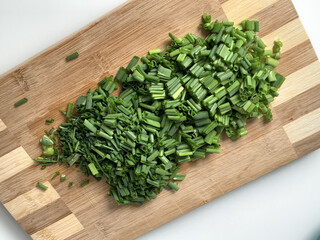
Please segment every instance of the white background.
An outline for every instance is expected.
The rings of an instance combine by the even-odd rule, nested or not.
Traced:
[[[320,149],[223,196],[150,232],[138,239],[142,240],[201,239],[244,240],[293,240],[316,239],[320,233]],[[85,0],[0,0],[0,74],[4,73],[29,58],[84,26],[124,2],[124,0],[97,0],[93,1]],[[293,0],[295,5],[319,58],[320,55],[320,35],[319,26],[320,18],[319,13],[320,5],[318,0]],[[0,203],[0,240],[19,240],[30,239],[27,235],[4,208]]]

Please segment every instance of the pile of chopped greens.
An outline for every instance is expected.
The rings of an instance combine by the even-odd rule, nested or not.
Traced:
[[[56,163],[78,166],[87,176],[91,175],[98,180],[105,179],[110,186],[110,193],[118,204],[142,203],[156,197],[164,188],[178,190],[177,182],[184,179],[186,175],[178,174],[180,164],[202,158],[211,153],[219,153],[221,132],[225,132],[230,139],[236,139],[247,134],[245,127],[247,119],[264,117],[268,120],[272,120],[272,113],[268,106],[278,94],[277,90],[286,79],[272,69],[279,64],[281,41],[276,41],[272,50],[268,50],[263,42],[256,34],[259,30],[259,21],[244,20],[238,27],[231,21],[211,22],[211,16],[204,13],[201,27],[209,33],[204,39],[189,32],[183,39],[169,34],[172,41],[165,51],[158,49],[150,50],[147,56],[141,58],[134,56],[126,68],[121,67],[115,77],[111,76],[103,79],[95,90],[89,89],[88,94],[77,99],[74,112],[73,104],[69,103],[66,113],[67,121],[59,126],[58,130],[49,132],[41,140],[44,149],[43,156],[35,160],[44,166]],[[118,97],[109,95],[118,87],[120,81],[123,89]]]

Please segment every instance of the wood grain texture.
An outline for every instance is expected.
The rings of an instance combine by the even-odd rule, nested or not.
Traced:
[[[320,74],[320,63],[319,61],[315,61],[309,65],[287,76],[286,80],[283,85],[279,90],[279,95],[272,104],[273,108],[281,104],[286,102],[302,93],[303,93],[311,89],[319,84]],[[305,80],[308,79],[308,81]]]
[[[287,124],[288,125],[284,125],[284,129],[287,133],[288,137],[293,144],[306,138],[320,131],[320,108],[317,109],[309,113],[304,115],[296,120]]]
[[[18,147],[20,148],[15,149],[8,153],[0,157],[0,182],[1,182],[11,177],[20,172],[26,168],[33,165],[35,163],[34,162],[26,152],[23,147]]]
[[[19,223],[27,233],[31,235],[58,221],[63,218],[71,214],[72,213],[71,211],[60,197],[50,203],[35,211],[34,211],[30,214],[18,220]]]
[[[292,0],[278,0],[278,1],[270,5],[262,10],[257,12],[251,16],[247,16],[247,18],[259,20],[261,28],[259,34],[262,37],[271,33],[272,32],[277,31],[277,29],[283,26],[297,18],[298,18],[298,15],[291,1]],[[264,1],[259,1],[262,2]]]
[[[115,10],[0,77],[0,164],[0,199],[25,230],[35,239],[133,239],[179,216],[310,152],[320,147],[320,123],[319,119],[320,99],[320,66],[311,44],[290,0],[252,0],[248,1],[232,0],[181,1],[175,0],[154,1],[132,0]],[[163,191],[156,199],[141,206],[118,206],[112,198],[107,195],[109,188],[104,181],[96,182],[92,179],[90,184],[82,189],[79,184],[87,179],[76,167],[52,166],[40,171],[38,166],[34,165],[32,159],[40,154],[39,138],[43,135],[43,130],[49,127],[43,124],[46,119],[55,118],[53,126],[57,127],[65,118],[57,111],[66,107],[67,102],[75,101],[77,96],[85,94],[89,87],[94,88],[99,80],[106,75],[115,74],[120,66],[127,64],[134,55],[143,56],[150,48],[164,48],[168,41],[168,31],[180,37],[191,31],[202,36],[203,32],[198,27],[203,11],[212,14],[213,19],[227,19],[238,22],[248,18],[260,20],[261,26],[260,35],[270,46],[274,39],[280,38],[284,41],[283,56],[277,70],[287,76],[287,80],[279,91],[281,96],[272,104],[274,120],[268,124],[264,119],[252,119],[247,122],[248,135],[234,142],[223,135],[222,140],[221,154],[210,155],[205,159],[182,165],[181,172],[187,174],[187,178],[179,184],[180,190],[176,192]],[[67,175],[67,181],[61,184],[58,179],[50,180],[56,170]],[[65,56],[77,50],[81,56],[76,60],[66,63]],[[37,181],[46,182],[50,187],[45,193],[34,187]],[[19,108],[14,108],[13,103],[25,96],[30,100]],[[66,187],[69,181],[75,182],[72,188]]]
[[[228,19],[235,22],[237,24],[241,22],[242,20],[247,19],[256,13],[264,9],[277,2],[279,0],[264,0],[266,1],[256,0],[245,1],[241,0],[229,0],[221,5]]]
[[[52,186],[49,182],[44,182],[43,184],[49,188],[45,191],[44,191],[38,188],[35,188],[31,190],[4,204],[4,205],[16,220],[19,220],[24,217],[42,208],[56,200],[60,197],[59,195]]]
[[[0,132],[6,129],[6,126],[2,120],[0,118]]]
[[[308,40],[308,37],[303,27],[299,18],[297,18],[276,30],[263,37],[263,40],[268,47],[272,48],[273,44],[275,40],[279,39],[284,43],[285,43],[281,49],[282,53],[287,51]]]
[[[83,227],[74,214],[71,214],[67,216],[58,221],[43,229],[31,235],[31,237],[35,240],[54,240],[63,239],[67,238],[80,231],[83,230]]]
[[[285,125],[299,118],[304,115],[309,113],[319,108],[320,106],[320,96],[319,94],[320,90],[320,86],[319,84],[298,95],[279,105],[274,108],[278,116],[281,120],[283,125]]]

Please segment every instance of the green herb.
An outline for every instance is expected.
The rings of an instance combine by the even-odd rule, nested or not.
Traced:
[[[54,143],[51,138],[45,135],[42,137],[41,136],[40,143],[44,146],[49,146],[54,144]]]
[[[70,61],[77,58],[79,55],[79,53],[77,52],[75,52],[70,55],[66,57],[66,61]]]
[[[66,117],[69,118],[71,117],[72,107],[73,109],[73,103],[68,103],[66,114]]]
[[[60,175],[60,172],[58,170],[53,176],[51,179],[52,180],[55,178],[59,175]]]
[[[20,100],[13,105],[16,107],[17,107],[27,102],[29,100],[26,98],[24,98]]]
[[[268,49],[262,40],[256,34],[260,29],[259,22],[254,20],[243,20],[240,27],[229,21],[211,21],[211,16],[204,13],[201,27],[209,33],[204,39],[189,32],[185,37],[176,37],[170,33],[171,42],[164,51],[157,49],[150,50],[148,55],[141,58],[134,56],[126,68],[121,67],[115,77],[111,76],[103,78],[96,89],[89,89],[86,96],[80,96],[75,105],[69,103],[66,112],[61,111],[68,118],[55,132],[51,131],[41,138],[43,156],[34,160],[45,166],[55,164],[76,165],[87,177],[92,176],[97,180],[105,180],[110,186],[110,193],[119,205],[135,203],[139,205],[154,198],[164,189],[180,190],[175,181],[183,181],[186,176],[178,173],[180,164],[197,160],[211,154],[220,152],[220,139],[223,132],[232,139],[243,137],[248,133],[245,127],[248,119],[265,117],[268,121],[272,120],[272,113],[269,105],[278,94],[278,90],[286,79],[282,75],[274,71],[274,67],[278,66],[282,42],[276,41],[272,49]],[[118,86],[119,81],[123,87],[119,97],[110,96]],[[84,186],[90,182],[88,179],[79,186]]]
[[[45,120],[45,124],[48,125],[52,124],[54,121],[55,120],[51,118],[50,120]]]
[[[49,188],[48,187],[39,182],[37,182],[36,186],[41,189],[45,191]]]
[[[69,182],[68,187],[69,187],[73,186],[73,182]]]
[[[80,184],[80,187],[83,187],[87,185],[88,183],[89,185],[89,180],[87,180],[83,182]]]
[[[60,176],[60,182],[64,182],[66,179],[66,174],[65,176],[64,174]]]

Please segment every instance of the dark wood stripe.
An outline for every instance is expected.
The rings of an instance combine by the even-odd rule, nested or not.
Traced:
[[[219,0],[220,4],[222,4],[228,1],[229,0]]]
[[[0,131],[0,157],[1,157],[6,154],[19,147],[20,146],[18,143],[17,139],[14,138],[14,137],[8,129],[9,128],[4,129],[6,130]]]
[[[320,140],[319,142],[320,136],[320,132],[317,132],[308,137],[293,144],[293,146],[295,149],[298,156],[301,157],[307,154],[320,148]]]
[[[306,41],[289,50],[284,53],[283,54],[279,65],[276,69],[278,72],[285,76],[287,76],[292,73],[306,66],[307,66],[317,60],[317,57],[315,52],[309,39]]]
[[[320,107],[320,85],[318,85],[298,95],[279,105],[274,108],[276,113],[281,120],[283,125],[285,125],[292,121],[293,121],[304,115],[309,113]]]
[[[57,199],[57,200],[38,210],[24,217],[18,221],[19,223],[26,232],[31,235],[36,232],[43,229],[48,226],[71,214],[71,211],[67,206],[62,199]]]
[[[298,17],[298,15],[291,1],[292,0],[281,0],[276,3],[264,9],[250,17],[249,19],[255,19],[260,21],[260,31],[259,36],[263,37],[264,36],[270,33],[293,20]]]

